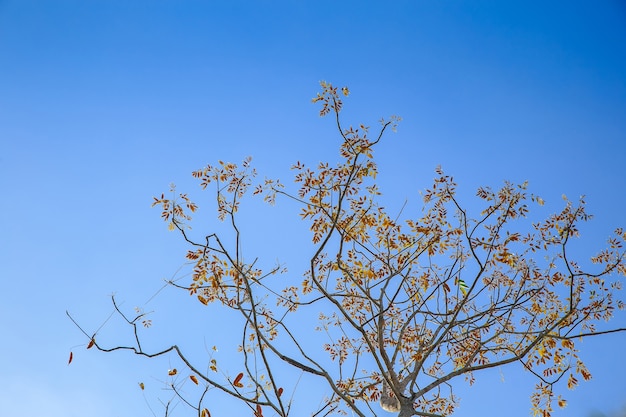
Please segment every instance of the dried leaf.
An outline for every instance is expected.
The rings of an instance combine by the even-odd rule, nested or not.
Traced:
[[[282,387],[278,389],[277,394],[279,398],[281,396],[283,392],[283,388]]]
[[[570,374],[568,379],[567,386],[568,389],[573,389],[578,385],[578,381],[577,380],[573,375],[574,374]]]
[[[197,386],[198,384],[198,380],[196,376],[194,375],[190,375],[189,379],[190,378]]]
[[[201,413],[201,417],[211,417],[210,412],[209,413],[208,409],[204,408]]]
[[[139,385],[140,389],[143,390],[145,389],[145,386],[143,382],[140,382]]]
[[[72,362],[73,358],[73,352],[70,352],[68,363],[68,365]]]
[[[233,385],[238,388],[242,388],[243,386],[244,385],[240,382],[243,377],[243,372],[242,372],[240,373],[239,373],[233,382]]]
[[[177,374],[177,369],[175,368],[168,370],[168,374],[169,376],[173,376]]]
[[[87,349],[89,349],[93,347],[95,343],[95,339],[93,337],[88,344],[87,347]]]

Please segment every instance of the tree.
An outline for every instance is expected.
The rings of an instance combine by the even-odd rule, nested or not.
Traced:
[[[312,169],[299,162],[294,165],[296,190],[291,192],[280,181],[267,179],[258,183],[249,158],[241,166],[224,162],[192,172],[203,189],[215,188],[218,218],[230,225],[230,242],[217,232],[199,236],[188,227],[198,206],[184,193],[155,197],[153,205],[159,206],[170,229],[178,232],[189,247],[185,257],[192,267],[191,282],[183,285],[173,280],[168,283],[187,292],[202,305],[216,304],[239,314],[241,330],[240,363],[223,364],[209,357],[206,364],[194,364],[177,345],[150,353],[142,347],[139,327],[148,324],[142,311],[129,318],[112,298],[117,312],[134,330],[133,344],[107,347],[83,329],[92,346],[102,351],[128,350],[148,358],[172,353],[186,371],[170,370],[172,394],[196,410],[200,417],[210,416],[204,396],[212,389],[248,405],[254,415],[289,416],[295,387],[285,384],[290,371],[319,379],[328,387],[328,396],[310,415],[349,413],[360,416],[376,415],[374,403],[401,416],[449,416],[460,402],[452,388],[459,379],[474,383],[475,375],[486,369],[516,363],[538,379],[530,401],[534,415],[549,416],[555,403],[562,407],[567,403],[557,392],[559,386],[575,387],[579,379],[588,380],[591,375],[577,353],[577,341],[587,337],[626,330],[622,328],[597,329],[596,322],[612,318],[615,308],[624,309],[624,303],[614,297],[626,272],[623,244],[626,233],[618,228],[606,247],[590,259],[596,270],[587,272],[567,252],[571,241],[579,236],[579,225],[589,219],[584,200],[566,201],[562,210],[543,221],[528,224],[529,204],[543,205],[543,199],[527,192],[527,184],[506,183],[499,189],[479,188],[476,194],[483,210],[475,216],[457,199],[455,182],[438,167],[432,187],[424,192],[422,217],[392,216],[380,203],[373,152],[388,130],[395,130],[399,117],[381,121],[381,128],[372,136],[367,126],[343,128],[340,117],[343,97],[350,93],[322,81],[322,91],[312,101],[321,104],[320,116],[333,115],[341,139],[339,164],[321,163]],[[303,278],[293,279],[280,265],[267,269],[257,266],[257,259],[244,259],[237,212],[248,195],[259,195],[272,205],[283,196],[299,205],[301,219],[310,224],[313,247]],[[299,327],[317,318],[318,344],[301,341]],[[178,388],[181,374],[204,389],[193,401]]]

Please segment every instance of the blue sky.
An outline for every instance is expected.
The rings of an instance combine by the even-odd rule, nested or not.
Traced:
[[[320,79],[351,87],[344,114],[347,123],[374,125],[379,118],[395,114],[404,117],[397,134],[389,135],[378,149],[381,185],[391,208],[400,207],[405,198],[417,205],[419,190],[428,187],[437,164],[454,176],[468,202],[477,186],[529,180],[531,190],[546,199],[545,214],[560,209],[562,193],[574,198],[584,193],[595,219],[585,227],[577,251],[592,254],[618,225],[626,226],[626,6],[620,1],[585,2],[403,1],[89,1],[0,0],[0,178],[3,196],[0,215],[4,220],[0,242],[0,278],[4,296],[0,308],[0,357],[4,358],[0,381],[0,414],[18,416],[45,413],[49,417],[94,416],[152,416],[147,403],[158,413],[159,380],[168,366],[168,359],[151,362],[127,355],[85,351],[81,335],[64,314],[67,308],[90,330],[99,327],[111,311],[108,295],[115,293],[127,311],[138,305],[153,311],[154,327],[145,335],[154,347],[182,340],[187,346],[220,345],[219,357],[228,360],[228,325],[218,314],[198,307],[185,295],[168,288],[153,296],[182,263],[184,247],[166,228],[150,201],[174,182],[208,208],[209,196],[200,192],[189,172],[221,159],[238,162],[250,154],[260,174],[290,180],[292,162],[335,160],[338,140],[330,120],[320,119],[312,102]],[[585,342],[582,354],[595,378],[567,395],[569,407],[555,416],[612,417],[626,406],[625,333]],[[455,416],[527,416],[532,382],[524,372],[509,368],[482,376],[470,391],[460,385],[462,404]],[[299,228],[295,207],[284,204],[273,210],[251,201],[247,249],[274,258],[298,260],[298,255],[275,229],[288,215]],[[122,327],[111,321],[100,338],[128,338]],[[229,415],[226,401],[211,406],[212,416]],[[217,227],[209,214],[195,227]],[[626,328],[626,314],[620,313],[612,324]],[[289,264],[296,275],[305,267],[295,262]],[[74,362],[67,367],[68,351],[74,351]],[[144,393],[137,388],[140,380],[148,386]]]

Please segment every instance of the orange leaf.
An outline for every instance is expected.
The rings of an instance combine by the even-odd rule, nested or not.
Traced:
[[[139,385],[142,391],[143,389],[144,391],[145,387],[143,382],[140,382]]]
[[[233,384],[235,387],[242,388],[243,386],[244,385],[240,382],[243,377],[243,372],[242,372],[240,373],[239,373],[233,382]]]
[[[170,370],[169,369],[168,374],[169,376],[173,376],[177,374],[177,369],[175,368]]]
[[[283,388],[282,387],[278,389],[277,394],[279,398],[281,396],[283,392]]]
[[[211,417],[210,412],[209,413],[208,409],[204,408],[201,413],[201,417]]]
[[[74,353],[70,352],[68,363],[68,365],[72,362],[73,358],[73,354]]]
[[[93,347],[95,343],[95,339],[93,338],[92,338],[87,346],[87,349],[89,349]]]
[[[190,375],[189,379],[190,378],[197,386],[198,384],[198,380],[195,375]]]

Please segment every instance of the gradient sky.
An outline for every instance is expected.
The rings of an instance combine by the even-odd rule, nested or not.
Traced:
[[[219,344],[220,360],[228,359],[225,321],[173,289],[158,290],[183,262],[184,245],[165,226],[150,202],[173,182],[194,196],[207,215],[195,227],[216,227],[208,209],[211,196],[201,193],[189,172],[221,159],[237,162],[250,154],[260,175],[290,180],[293,161],[335,161],[338,139],[330,119],[320,119],[312,102],[320,79],[351,87],[344,114],[346,123],[375,125],[378,119],[394,114],[404,117],[397,134],[389,135],[378,149],[381,185],[392,210],[406,199],[419,204],[418,191],[428,186],[439,163],[458,181],[460,193],[469,201],[477,186],[529,180],[531,190],[546,200],[541,216],[560,209],[562,193],[574,199],[584,193],[595,219],[583,228],[583,237],[573,246],[579,253],[594,254],[617,225],[626,226],[626,5],[621,1],[389,1],[326,1],[0,0],[0,185],[3,192],[0,266],[3,300],[0,304],[0,377],[0,415],[12,416],[83,417],[132,417],[158,415],[159,381],[167,370],[168,358],[152,362],[125,354],[107,354],[84,350],[85,340],[64,314],[67,308],[91,332],[112,312],[109,297],[114,292],[127,312],[137,305],[153,311],[154,326],[146,336],[150,346]],[[584,341],[582,355],[595,377],[572,392],[563,389],[570,406],[554,416],[614,416],[626,406],[626,333]],[[462,403],[454,417],[528,416],[533,383],[528,374],[511,367],[480,376],[472,389],[459,386]],[[300,227],[295,206],[282,203],[274,210],[253,202],[245,250],[287,261],[296,277],[304,269],[293,246],[285,243],[279,221],[289,222],[287,228]],[[98,340],[128,340],[123,327],[111,320]],[[226,401],[210,404],[213,417],[230,416]],[[611,324],[626,328],[626,314],[621,311]],[[67,367],[68,352],[74,351],[74,362]],[[181,408],[173,415],[192,415]]]

